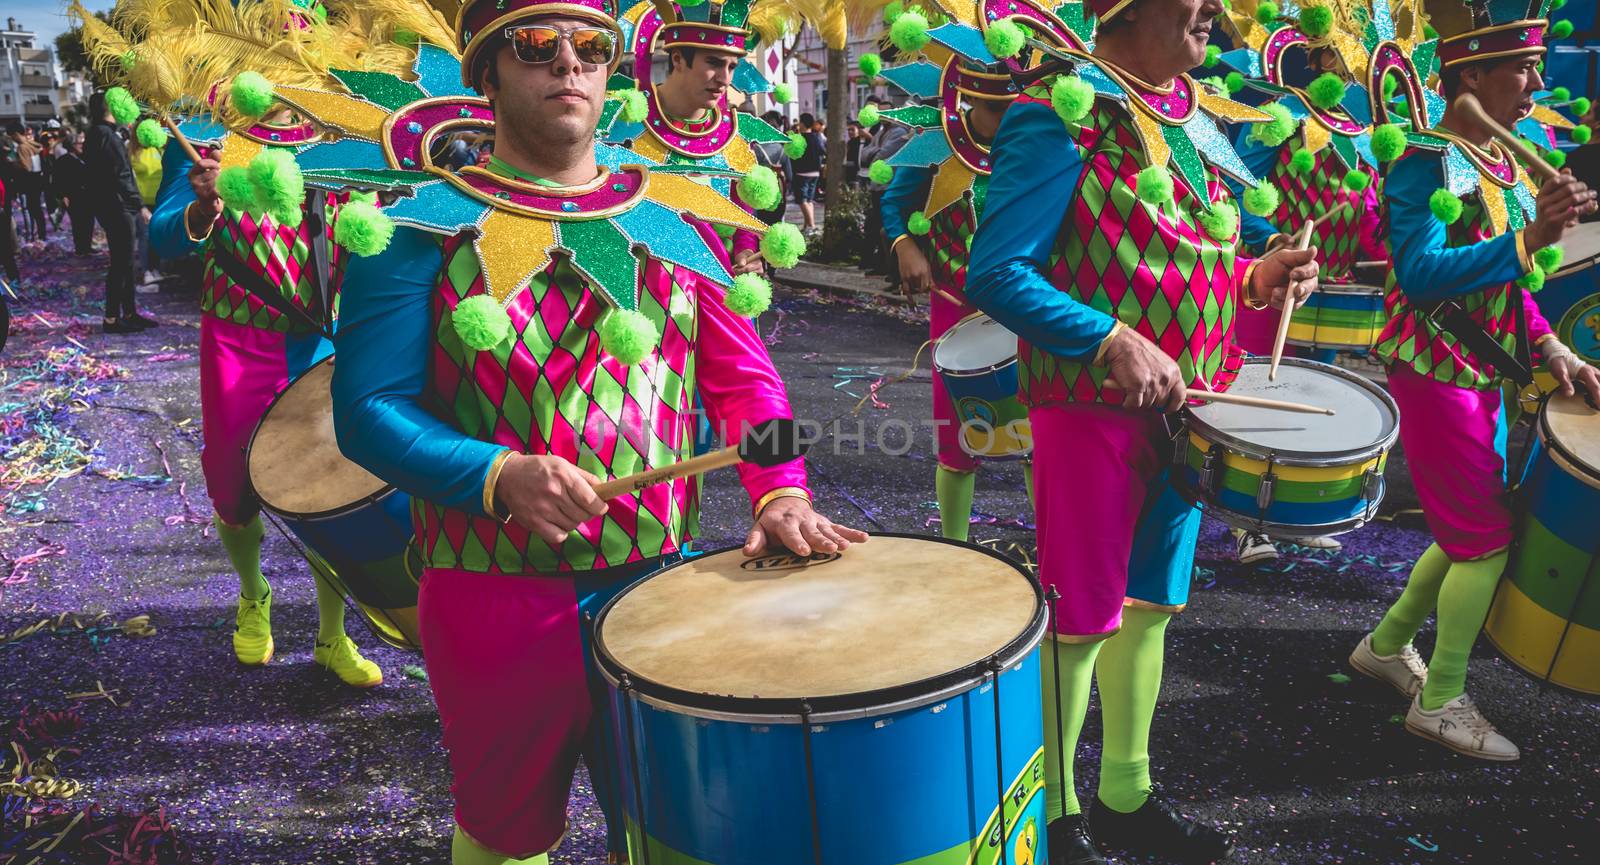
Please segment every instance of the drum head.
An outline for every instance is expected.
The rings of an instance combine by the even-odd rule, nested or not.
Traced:
[[[979,313],[964,319],[943,336],[935,345],[933,363],[941,373],[955,374],[987,372],[1015,360],[1018,353],[1017,336],[986,315]]]
[[[668,568],[631,586],[602,613],[597,636],[601,656],[630,676],[688,694],[741,699],[822,699],[882,691],[934,679],[993,658],[1042,621],[1042,605],[1036,585],[1016,564],[988,550],[954,542],[908,536],[874,535],[869,542],[808,560],[789,555],[746,558],[739,548],[708,554]]]
[[[1580,270],[1594,265],[1600,257],[1600,223],[1583,223],[1568,231],[1564,238],[1556,244],[1563,252],[1562,265],[1553,276],[1560,276],[1572,271]]]
[[[388,487],[384,482],[342,455],[336,443],[331,402],[332,358],[327,359],[303,373],[272,404],[257,427],[250,444],[247,457],[250,482],[264,505],[273,512],[296,518],[333,514],[351,505],[377,496]]]
[[[1304,414],[1247,406],[1212,403],[1188,408],[1192,421],[1213,430],[1218,441],[1249,453],[1273,452],[1279,462],[1292,463],[1326,458],[1341,460],[1392,443],[1398,432],[1398,410],[1390,397],[1377,386],[1346,370],[1304,359],[1284,358],[1275,381],[1268,381],[1269,360],[1262,358],[1247,358],[1230,393],[1309,404],[1336,410],[1334,415]]]
[[[1589,407],[1580,394],[1565,398],[1555,393],[1548,400],[1543,411],[1543,424],[1552,442],[1568,459],[1564,461],[1585,475],[1584,480],[1592,486],[1600,487],[1600,413]]]

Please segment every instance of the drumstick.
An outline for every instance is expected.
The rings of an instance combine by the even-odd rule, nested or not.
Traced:
[[[163,112],[160,116],[160,121],[173,135],[185,153],[194,164],[198,164],[202,158],[196,149],[172,119]]]
[[[952,294],[936,286],[932,286],[932,290],[937,293],[948,301],[958,306],[965,306],[966,304]]]
[[[777,418],[754,425],[745,432],[739,444],[666,466],[596,484],[593,489],[602,500],[608,500],[664,482],[705,473],[712,470],[746,462],[765,467],[773,466],[799,458],[807,450],[807,443],[801,441],[798,424],[793,419]]]
[[[1275,380],[1277,371],[1280,364],[1293,312],[1292,304],[1288,303],[1287,298],[1282,311],[1271,355],[1268,375],[1269,381]],[[1308,249],[1315,223],[1309,221],[1300,231],[1292,247],[1296,251]]]
[[[1547,162],[1521,140],[1492,118],[1488,116],[1475,96],[1470,93],[1463,93],[1455,99],[1455,106],[1480,125],[1486,128],[1498,139],[1509,148],[1544,180],[1552,180],[1559,176],[1558,170]]]
[[[1213,402],[1249,406],[1273,410],[1334,416],[1335,410],[1318,406],[1231,393],[1186,389],[1184,399],[1202,402]],[[1123,389],[1119,383],[1112,379],[1108,378],[1102,383],[1104,387]]]

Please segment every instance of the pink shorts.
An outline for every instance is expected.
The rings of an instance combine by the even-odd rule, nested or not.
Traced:
[[[1045,586],[1058,589],[1055,631],[1064,641],[1085,642],[1103,638],[1118,630],[1125,604],[1177,612],[1187,603],[1201,512],[1179,496],[1168,481],[1168,465],[1172,448],[1164,417],[1153,410],[1134,411],[1096,403],[1071,403],[1032,408],[1029,415],[1034,439],[1034,467],[1040,579]]]
[[[971,472],[976,470],[978,462],[961,447],[961,423],[940,375],[936,374],[932,378],[932,398],[938,461],[941,466],[960,472]],[[930,339],[937,340],[963,319],[977,310],[965,304],[957,304],[945,298],[936,289],[931,297]],[[936,284],[936,288],[948,291],[950,287]]]
[[[1506,430],[1500,390],[1478,391],[1449,385],[1418,374],[1408,367],[1393,364],[1389,369],[1389,390],[1400,410],[1400,438],[1428,527],[1442,550],[1455,562],[1484,558],[1508,547],[1513,537],[1513,523],[1510,497],[1506,487]]]
[[[583,756],[608,825],[608,849],[626,850],[616,790],[616,764],[609,731],[606,687],[592,664],[585,615],[597,612],[615,593],[660,563],[607,571],[605,576],[552,577],[479,573],[445,569],[426,569],[419,594],[419,623],[429,680],[440,716],[451,769],[456,823],[477,844],[509,859],[529,858],[558,846],[567,826],[567,805],[577,760]]]

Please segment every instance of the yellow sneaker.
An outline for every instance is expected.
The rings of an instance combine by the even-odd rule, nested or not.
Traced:
[[[332,643],[317,642],[314,651],[314,659],[317,664],[334,672],[345,684],[359,688],[370,688],[381,684],[383,677],[380,668],[374,663],[361,656],[355,644],[347,637],[341,637]]]
[[[236,629],[233,635],[233,647],[238,661],[243,665],[252,666],[264,665],[271,660],[274,650],[274,645],[270,630],[270,614],[271,594],[270,589],[266,596],[256,601],[240,596],[236,618]]]

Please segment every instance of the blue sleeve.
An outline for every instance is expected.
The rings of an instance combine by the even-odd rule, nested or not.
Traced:
[[[186,226],[184,213],[187,206],[196,199],[187,176],[193,163],[175,141],[163,151],[162,180],[158,190],[156,205],[152,212],[149,230],[151,246],[161,258],[178,258],[198,251],[200,245],[190,240]]]
[[[1044,105],[1027,104],[1010,107],[1003,119],[993,150],[995,168],[971,252],[965,294],[972,303],[1034,346],[1067,359],[1091,360],[1116,320],[1076,300],[1052,284],[1044,272],[1084,168],[1076,146],[1059,117]]]
[[[881,199],[881,219],[885,234],[891,243],[909,232],[907,221],[912,213],[920,209],[920,202],[925,202],[927,186],[933,175],[933,167],[897,167],[893,176]]]
[[[482,515],[484,486],[491,463],[505,447],[466,436],[431,412],[422,404],[432,343],[431,299],[442,263],[438,241],[419,230],[399,228],[387,250],[373,257],[351,257],[342,287],[340,325],[335,337],[336,361],[332,387],[335,428],[340,449],[347,457],[404,492],[436,504]]]
[[[1241,226],[1241,240],[1246,247],[1259,253],[1265,251],[1266,245],[1274,234],[1282,233],[1280,229],[1264,217],[1253,215],[1242,206],[1245,185],[1234,178],[1224,175],[1224,180],[1236,200],[1240,202]],[[1278,148],[1270,147],[1252,137],[1250,124],[1242,125],[1235,139],[1235,148],[1251,173],[1265,183],[1278,157]]]
[[[1433,153],[1414,151],[1396,162],[1383,188],[1388,200],[1388,224],[1391,256],[1398,286],[1413,303],[1428,305],[1504,284],[1522,276],[1529,270],[1520,250],[1520,233],[1508,233],[1470,246],[1447,248],[1446,226],[1433,215],[1428,199],[1444,185],[1443,159]],[[1485,183],[1487,194],[1499,194],[1498,189]]]

